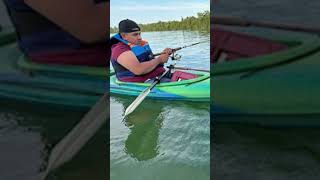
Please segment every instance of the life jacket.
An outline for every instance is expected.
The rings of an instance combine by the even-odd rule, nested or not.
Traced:
[[[105,42],[95,43],[84,43],[79,40],[37,12],[32,9],[22,0],[4,0],[10,17],[16,31],[18,44],[20,48],[32,61],[40,63],[68,64],[94,66],[103,66],[105,67],[110,64],[106,60],[108,55],[107,48],[107,37]],[[107,0],[100,0],[95,3],[105,1]]]
[[[136,75],[132,72],[118,63],[116,59],[113,59],[113,57],[111,57],[111,61],[114,69],[116,73],[117,78],[122,81],[135,82],[143,82],[147,80],[155,77],[161,74],[165,71],[163,67],[163,64],[159,64],[155,69],[148,73],[143,75]],[[120,34],[118,33],[111,38],[111,42],[114,44],[121,42],[129,46],[131,50],[137,58],[140,63],[148,61],[152,59],[153,59],[153,54],[151,49],[147,41],[141,41],[141,44],[137,45],[130,43],[127,41],[121,38]]]

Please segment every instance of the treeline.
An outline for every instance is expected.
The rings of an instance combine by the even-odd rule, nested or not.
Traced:
[[[182,30],[190,30],[209,31],[210,29],[210,12],[208,11],[203,11],[205,12],[201,12],[197,13],[197,17],[192,16],[184,18],[183,19],[182,17],[180,21],[174,21],[162,22],[160,21],[156,23],[144,24],[139,24],[140,27],[143,32],[152,31],[161,31]],[[115,33],[119,32],[117,27],[113,27],[111,28],[110,29],[110,33]]]

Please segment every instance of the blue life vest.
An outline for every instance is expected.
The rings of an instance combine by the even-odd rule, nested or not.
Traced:
[[[127,45],[131,48],[131,50],[135,55],[137,58],[139,62],[145,62],[150,60],[153,59],[153,54],[151,49],[147,41],[142,41],[141,44],[137,45],[131,43],[121,38],[120,34],[119,33],[111,37],[111,41],[118,40],[115,42],[121,42]],[[121,79],[126,78],[134,78],[136,77],[141,79],[141,77],[148,76],[148,74],[144,75],[136,75],[118,63],[116,59],[111,59],[112,64],[114,69],[116,73],[117,78],[121,80]],[[160,68],[158,67],[163,67],[163,65],[158,65],[155,69]]]

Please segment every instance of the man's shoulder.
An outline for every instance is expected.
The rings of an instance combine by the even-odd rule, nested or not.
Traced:
[[[112,52],[114,50],[126,49],[130,50],[130,46],[122,42],[118,42],[118,43],[113,44],[111,48]]]
[[[131,50],[130,48],[131,47],[126,44],[121,42],[119,42],[117,43],[111,46],[113,47],[111,47],[112,55],[113,59],[117,59],[120,54],[122,54],[124,52]]]

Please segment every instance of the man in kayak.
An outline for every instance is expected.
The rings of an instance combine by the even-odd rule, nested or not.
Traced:
[[[20,49],[33,61],[40,63],[67,64],[72,65],[101,66],[107,67],[109,64],[107,60],[110,53],[107,49],[107,40],[109,36],[109,4],[108,0],[19,0],[4,0],[12,22],[17,33],[17,39]]]
[[[111,61],[117,77],[119,80],[129,82],[144,82],[148,80],[153,79],[165,72],[163,64],[167,62],[170,55],[173,51],[169,48],[164,49],[161,55],[155,58],[154,59],[153,54],[148,42],[142,40],[140,28],[137,23],[131,20],[127,19],[123,20],[119,23],[119,33],[115,35],[111,38],[111,43],[113,44],[111,48]],[[160,80],[163,82],[167,82],[172,80],[169,78],[165,77]]]

